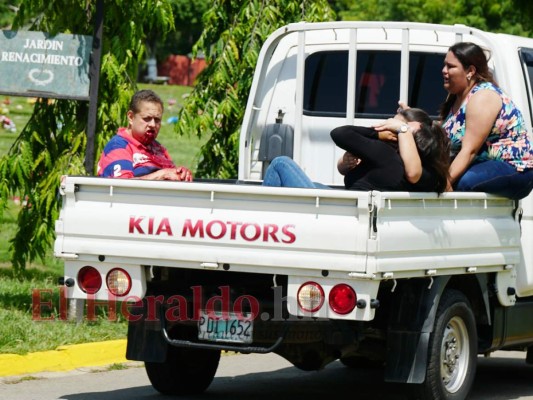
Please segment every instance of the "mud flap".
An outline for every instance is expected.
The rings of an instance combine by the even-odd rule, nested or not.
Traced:
[[[164,362],[166,358],[168,345],[162,334],[162,328],[160,310],[158,306],[155,310],[149,311],[147,305],[146,300],[143,300],[142,307],[136,307],[132,308],[129,317],[127,341],[126,358],[130,360],[153,362]],[[155,315],[149,315],[150,312],[155,313]]]
[[[391,312],[387,341],[387,356],[385,374],[385,381],[389,382],[412,383],[421,383],[425,381],[429,339],[433,328],[436,313],[440,298],[450,278],[449,276],[434,277],[432,282],[428,279],[419,279],[410,281],[397,290],[401,290],[396,306]]]

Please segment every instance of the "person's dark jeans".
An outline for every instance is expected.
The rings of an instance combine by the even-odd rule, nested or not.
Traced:
[[[489,160],[472,165],[468,169],[454,186],[454,190],[459,191],[474,191],[485,192],[517,200],[521,199],[527,196],[533,188],[533,168],[522,172],[517,171],[513,166],[505,162],[493,160]]]

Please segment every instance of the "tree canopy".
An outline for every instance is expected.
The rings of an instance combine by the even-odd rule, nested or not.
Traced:
[[[453,1],[441,0],[404,0],[400,1],[364,0],[353,1],[349,0],[334,2],[339,9],[338,16],[344,20],[384,20],[411,21],[446,24],[462,24],[493,32],[502,32],[519,35],[529,36],[532,26],[529,18],[524,15],[524,9],[529,8],[529,17],[533,11],[530,0],[457,0]]]
[[[12,22],[18,8],[18,4],[20,3],[20,0],[0,0],[0,29],[10,29]]]
[[[202,16],[209,8],[212,2],[208,0],[170,0],[172,10],[174,18],[175,29],[167,34],[165,39],[158,38],[156,55],[159,60],[164,60],[169,54],[188,54],[192,52],[193,46],[200,36],[203,30]]]

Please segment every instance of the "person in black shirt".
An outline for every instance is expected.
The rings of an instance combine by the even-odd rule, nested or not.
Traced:
[[[351,190],[410,191],[442,193],[446,187],[449,163],[449,141],[441,126],[433,122],[425,111],[415,108],[399,110],[397,115],[371,128],[347,125],[336,128],[330,133],[335,144],[346,151],[338,164],[339,172],[345,176],[345,188]]]
[[[436,123],[422,110],[414,108],[400,110],[397,115],[371,128],[347,125],[336,128],[330,133],[335,144],[346,151],[338,163],[338,171],[345,176],[345,187],[350,190],[411,191],[434,191],[440,194],[445,190],[448,178],[449,158],[449,140],[440,126]],[[295,162],[289,158],[284,156],[274,159],[265,173],[263,186],[303,187],[312,188],[329,188],[323,184],[312,182]]]

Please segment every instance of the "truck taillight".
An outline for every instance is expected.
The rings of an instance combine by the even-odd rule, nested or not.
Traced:
[[[100,289],[102,284],[102,278],[99,271],[93,267],[89,266],[85,266],[78,271],[77,278],[78,284],[82,291],[88,294],[93,294],[97,293]]]
[[[324,302],[324,292],[322,288],[318,283],[314,282],[306,282],[300,286],[297,295],[298,304],[301,309],[307,312],[315,312],[319,310],[322,306]]]
[[[120,268],[115,268],[110,270],[106,278],[106,283],[109,290],[113,295],[118,296],[124,296],[128,294],[131,288],[131,278],[129,274],[124,270]]]
[[[338,314],[344,315],[350,313],[355,307],[357,303],[357,297],[356,293],[352,287],[346,284],[339,284],[334,286],[331,290],[329,294],[329,304],[331,309]]]

